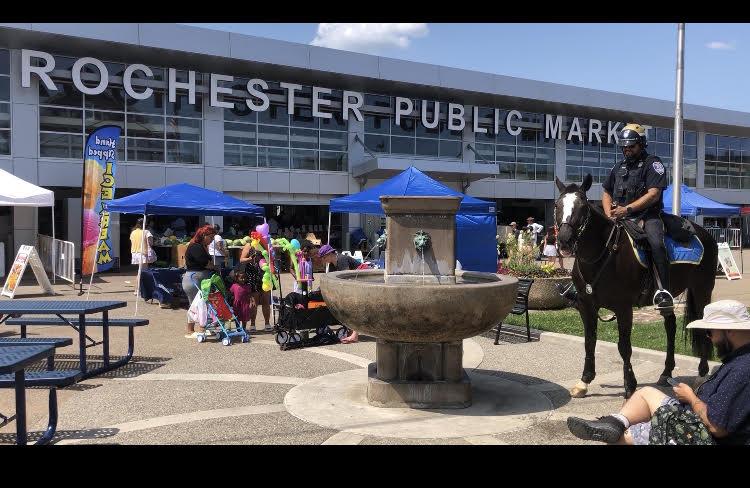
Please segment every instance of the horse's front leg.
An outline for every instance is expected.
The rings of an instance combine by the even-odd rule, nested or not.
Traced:
[[[671,377],[675,364],[674,354],[675,350],[676,322],[676,318],[673,313],[665,318],[664,324],[667,338],[667,350],[665,363],[665,367],[657,383],[660,386],[669,386],[667,379]]]
[[[595,366],[595,350],[597,338],[598,312],[598,306],[588,301],[585,302],[579,301],[578,308],[583,322],[585,343],[585,360],[583,373],[581,379],[574,387],[569,390],[571,397],[576,398],[581,398],[586,396],[588,389],[588,385],[592,382],[596,375]]]
[[[623,366],[624,384],[625,390],[624,395],[627,400],[636,391],[637,383],[632,367],[631,360],[632,351],[631,338],[633,313],[631,306],[626,306],[616,311],[618,326],[618,349],[623,361]]]

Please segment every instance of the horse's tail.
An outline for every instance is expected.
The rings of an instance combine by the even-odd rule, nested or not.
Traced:
[[[686,329],[690,338],[692,354],[701,358],[705,354],[706,359],[714,359],[713,348],[710,346],[710,342],[706,335],[705,329],[692,329]],[[697,305],[695,295],[689,287],[686,291],[686,300],[683,319],[683,327],[687,327],[689,323],[703,318],[703,309]]]

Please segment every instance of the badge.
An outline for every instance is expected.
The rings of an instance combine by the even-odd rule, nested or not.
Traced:
[[[664,175],[665,169],[663,165],[659,160],[653,162],[652,166],[655,171],[660,175]]]

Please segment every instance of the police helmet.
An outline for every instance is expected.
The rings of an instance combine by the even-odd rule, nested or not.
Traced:
[[[638,124],[631,123],[626,125],[619,134],[618,141],[618,146],[623,147],[632,145],[637,143],[641,143],[643,147],[647,147],[647,137],[645,128]]]

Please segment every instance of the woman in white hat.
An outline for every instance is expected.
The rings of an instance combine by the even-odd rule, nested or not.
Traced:
[[[645,387],[636,391],[618,412],[592,421],[569,416],[567,423],[570,432],[581,439],[623,444],[746,444],[750,442],[750,314],[744,304],[734,300],[722,300],[707,305],[704,310],[704,318],[688,324],[686,328],[705,329],[723,364],[695,391],[687,384],[671,380],[675,399],[652,387]]]

